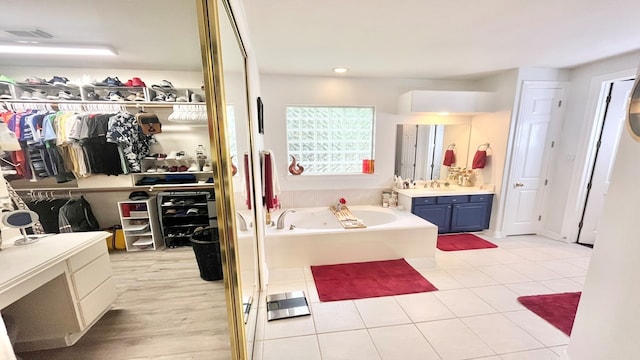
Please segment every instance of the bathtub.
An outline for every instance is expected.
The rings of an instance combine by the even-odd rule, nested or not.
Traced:
[[[348,206],[352,213],[365,224],[367,228],[344,229],[335,216],[328,208],[306,208],[294,209],[296,213],[288,213],[285,218],[284,229],[278,229],[274,226],[267,227],[265,234],[265,255],[268,268],[281,268],[331,264],[434,256],[437,238],[437,227],[407,211],[371,206]],[[276,222],[282,210],[273,214],[272,219]]]

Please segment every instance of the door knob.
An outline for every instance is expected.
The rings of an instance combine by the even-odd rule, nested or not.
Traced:
[[[524,185],[523,183],[517,182],[514,184],[514,187],[523,187]]]

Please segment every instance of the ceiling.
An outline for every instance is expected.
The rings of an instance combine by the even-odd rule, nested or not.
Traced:
[[[520,67],[568,68],[596,60],[640,49],[640,1],[634,0],[541,0],[451,0],[447,1],[417,0],[390,1],[386,0],[350,1],[324,0],[243,0],[253,46],[261,73],[333,76],[331,68],[344,65],[352,70],[343,76],[363,77],[430,78],[473,78],[497,71]],[[17,40],[2,29],[41,29],[55,36],[47,42],[102,44],[114,46],[120,55],[109,58],[92,58],[1,56],[0,73],[2,65],[82,67],[163,70],[201,70],[195,1],[157,0],[117,0],[103,1],[62,0],[52,1],[30,0],[0,0],[0,41]]]

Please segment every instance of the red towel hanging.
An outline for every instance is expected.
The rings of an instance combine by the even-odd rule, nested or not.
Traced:
[[[447,149],[445,152],[443,161],[443,165],[446,166],[450,166],[454,164],[455,164],[456,160],[455,154],[453,150],[454,149]]]
[[[264,156],[264,160],[262,165],[264,169],[264,188],[265,192],[264,194],[265,204],[268,210],[273,210],[271,209],[277,208],[278,201],[274,194],[273,177],[273,173],[271,155],[269,152],[266,152]]]
[[[486,150],[477,150],[474,157],[472,164],[472,169],[484,168],[486,166],[487,154]]]

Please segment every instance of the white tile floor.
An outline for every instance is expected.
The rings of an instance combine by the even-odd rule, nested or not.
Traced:
[[[440,290],[432,292],[349,301],[319,302],[310,268],[270,269],[270,283],[267,294],[298,290],[305,290],[311,306],[311,316],[267,322],[263,293],[260,305],[254,360],[315,359],[358,359],[421,360],[438,359],[531,360],[560,359],[565,350],[569,337],[522,306],[517,300],[518,296],[551,293],[581,291],[592,250],[578,245],[553,241],[540,236],[523,236],[495,239],[480,235],[500,246],[495,249],[488,249],[452,252],[436,251],[435,258],[406,259],[410,264]]]

